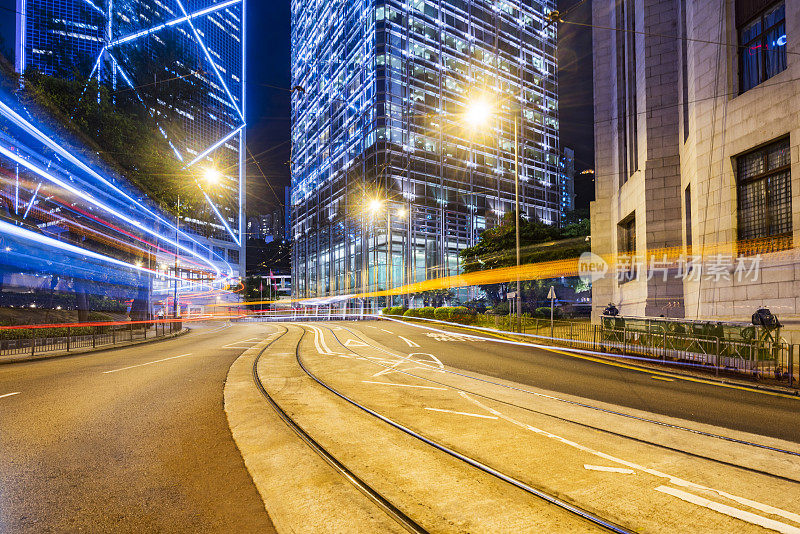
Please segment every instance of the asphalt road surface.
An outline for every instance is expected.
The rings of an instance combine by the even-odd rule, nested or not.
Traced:
[[[650,371],[642,371],[592,361],[547,350],[490,342],[460,340],[407,324],[383,321],[379,322],[350,322],[342,325],[361,333],[393,350],[407,354],[415,352],[432,354],[451,367],[501,378],[549,390],[665,415],[800,443],[800,397],[789,398],[749,389],[739,389],[713,384],[661,377]],[[435,328],[448,329],[434,323]],[[484,337],[491,335],[475,333]]]
[[[274,329],[264,324],[223,326],[218,323],[201,328],[176,339],[128,348],[33,362],[0,365],[0,532],[178,532],[271,532],[275,530],[231,436],[223,408],[223,386],[230,365],[245,350]]]

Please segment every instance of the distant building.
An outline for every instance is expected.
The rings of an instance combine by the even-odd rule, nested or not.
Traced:
[[[432,2],[395,0],[323,2],[315,0],[292,0],[292,86],[298,88],[292,95],[292,195],[290,204],[293,239],[293,290],[296,297],[341,295],[385,289],[461,272],[459,252],[475,243],[480,233],[514,209],[514,114],[520,115],[519,148],[521,213],[553,225],[560,223],[557,79],[555,60],[556,24],[544,28],[549,12],[556,8],[555,0],[489,2],[474,0]],[[480,101],[486,124],[471,128],[465,116]]]
[[[800,237],[800,63],[794,59],[800,48],[800,0],[736,0],[722,3],[691,0],[648,2],[640,0],[602,0],[593,2],[595,123],[601,125],[596,134],[596,201],[591,205],[592,248],[595,253],[619,263],[616,273],[592,284],[595,317],[609,301],[617,304],[623,315],[748,320],[758,306],[767,306],[782,319],[800,316],[800,272],[796,244]]]
[[[284,238],[283,213],[283,209],[280,207],[274,209],[272,212],[257,216],[252,216],[248,218],[247,227],[247,234],[249,239],[274,240],[280,240]]]
[[[575,209],[575,190],[574,186],[575,174],[575,163],[574,152],[571,148],[563,147],[559,162],[559,204],[562,221],[566,214]]]
[[[244,17],[246,0],[235,2],[217,2],[213,0],[195,0],[191,2],[162,2],[157,0],[16,0],[16,20],[15,67],[20,74],[32,67],[47,75],[70,77],[77,71],[82,77],[97,78],[117,90],[133,91],[158,124],[160,132],[171,146],[175,156],[201,178],[211,168],[220,176],[217,184],[203,188],[206,206],[182,220],[183,227],[192,229],[214,252],[211,258],[233,277],[243,274],[245,262],[242,234],[245,230],[245,127]],[[152,91],[154,77],[165,78],[160,82],[175,84],[172,93],[188,96],[176,101],[164,102]],[[183,122],[177,134],[168,124],[160,124],[159,119],[167,109],[178,114]]]

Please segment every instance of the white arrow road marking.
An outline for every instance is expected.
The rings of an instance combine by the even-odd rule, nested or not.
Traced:
[[[385,329],[381,329],[382,331],[386,333],[394,335],[392,334],[394,333]]]
[[[430,386],[414,385],[393,383],[382,382],[376,381],[372,381],[362,380],[363,383],[367,383],[383,385],[392,386],[407,387],[424,389],[441,390],[447,390],[447,388],[436,387]]]
[[[149,365],[166,361],[175,359],[180,358],[191,355],[193,353],[189,353],[180,355],[166,358],[148,362],[117,369],[102,372],[103,374],[107,374],[130,369]]]
[[[499,417],[494,416],[479,414],[464,412],[455,411],[444,409],[425,407],[426,410],[448,413],[467,416],[479,418],[492,419],[497,420]]]
[[[10,397],[13,396],[18,395],[22,392],[11,392],[13,393],[9,393],[1,395],[0,394],[0,398]]]
[[[635,471],[626,468],[622,468],[584,464],[584,468],[588,470],[617,473],[628,474],[635,474]]]
[[[800,534],[800,528],[796,527],[771,519],[749,512],[720,503],[677,489],[672,488],[665,486],[659,486],[655,490],[663,493],[676,497],[682,500],[720,513],[749,523],[779,532],[787,534]]]
[[[401,339],[406,342],[409,347],[415,347],[419,348],[420,346],[413,341],[409,339],[402,336],[397,336]]]

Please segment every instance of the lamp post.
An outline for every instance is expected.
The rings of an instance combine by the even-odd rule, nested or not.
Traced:
[[[180,195],[177,196],[176,215],[176,236],[175,241],[176,245],[175,250],[174,275],[175,273],[174,283],[173,306],[173,318],[177,319],[179,306],[178,297],[178,269],[180,249],[179,246],[180,211]]]
[[[521,330],[521,311],[522,307],[520,271],[521,262],[520,243],[520,207],[519,184],[519,141],[520,105],[515,101],[513,112],[514,132],[514,147],[513,152],[515,188],[515,232],[516,270],[516,307],[517,329]],[[485,98],[480,98],[473,101],[465,111],[465,120],[475,128],[485,126],[493,114],[493,107]]]

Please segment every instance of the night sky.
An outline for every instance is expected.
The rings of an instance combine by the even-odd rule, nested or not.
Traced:
[[[283,203],[283,187],[289,184],[289,151],[290,109],[289,97],[290,79],[290,0],[250,0],[248,4],[248,60],[247,87],[248,147],[258,165],[248,165],[248,211],[254,213],[266,211],[273,205]],[[559,28],[559,44],[558,48],[561,145],[573,148],[576,153],[576,167],[578,171],[594,167],[593,137],[591,32],[589,28],[562,23]],[[0,0],[0,34],[5,38],[5,48],[10,48],[14,38],[14,0]],[[576,176],[577,207],[587,207],[594,196],[592,176]],[[586,23],[591,22],[591,2],[585,2],[573,11],[565,19]],[[558,0],[562,12],[580,0]]]

